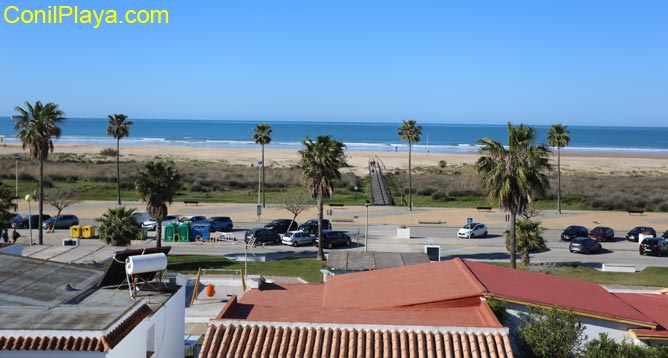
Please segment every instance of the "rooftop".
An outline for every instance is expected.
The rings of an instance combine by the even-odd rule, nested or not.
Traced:
[[[122,321],[139,311],[144,311],[147,307],[151,313],[161,306],[173,295],[167,290],[158,291],[145,289],[140,291],[136,300],[132,300],[127,287],[97,288],[98,283],[105,273],[95,268],[34,259],[0,253],[0,322],[4,322],[0,331],[0,336],[13,336],[13,331],[36,331],[81,332],[109,332]]]

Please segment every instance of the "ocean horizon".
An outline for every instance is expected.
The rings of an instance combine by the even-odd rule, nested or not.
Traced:
[[[258,146],[252,141],[253,130],[259,121],[176,119],[131,119],[134,123],[130,130],[130,136],[121,141],[122,146],[178,146],[220,148],[254,148]],[[299,150],[306,135],[314,140],[319,135],[331,135],[334,139],[344,142],[349,151],[407,151],[407,143],[401,141],[397,134],[398,123],[362,122],[349,122],[327,123],[311,121],[264,121],[272,126],[272,142],[265,148]],[[583,153],[658,154],[668,154],[668,127],[569,126],[571,141],[568,147],[561,149],[566,152]],[[478,151],[477,140],[486,137],[506,143],[507,139],[507,125],[487,124],[442,124],[417,122],[423,128],[420,142],[414,145],[414,151],[436,153],[469,153]],[[62,126],[62,136],[54,141],[54,145],[67,144],[116,146],[113,137],[106,136],[107,118],[68,118]],[[13,124],[9,117],[0,117],[0,136],[6,144],[19,144]],[[546,143],[545,135],[550,125],[533,125],[537,135],[537,143]]]

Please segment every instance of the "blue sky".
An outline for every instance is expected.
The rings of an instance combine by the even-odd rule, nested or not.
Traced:
[[[668,3],[664,1],[431,1],[196,1],[115,1],[18,0],[0,2],[0,8],[15,4],[23,9],[59,5],[78,5],[94,9],[155,8],[170,10],[169,25],[102,25],[98,30],[89,25],[55,24],[10,25],[1,20],[0,115],[13,115],[13,108],[27,100],[54,101],[71,117],[102,117],[118,111],[135,118],[181,118],[263,120],[369,121],[395,122],[410,118],[423,122],[448,123],[503,123],[509,121],[536,124],[564,123],[574,125],[666,125],[668,117]]]

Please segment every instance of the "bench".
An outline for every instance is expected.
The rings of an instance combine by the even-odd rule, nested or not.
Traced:
[[[628,214],[631,215],[636,214],[641,216],[645,213],[644,212],[643,210],[628,210]]]
[[[440,220],[422,220],[418,219],[418,223],[421,224],[441,224],[444,223]]]
[[[184,205],[186,206],[190,204],[197,206],[199,202],[199,201],[190,200],[188,201],[184,201]]]
[[[602,267],[602,271],[607,272],[620,272],[635,273],[636,271],[635,266],[631,265],[621,264],[603,264]]]
[[[477,211],[486,211],[491,212],[493,208],[489,206],[478,206],[480,207],[476,207]]]
[[[332,217],[331,220],[333,222],[354,222],[355,218],[353,217]]]
[[[329,207],[333,207],[340,208],[344,207],[344,204],[340,203],[331,203],[330,202]]]

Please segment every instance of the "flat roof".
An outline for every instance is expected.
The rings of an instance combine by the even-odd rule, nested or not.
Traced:
[[[94,268],[4,254],[0,254],[0,321],[2,325],[1,330],[48,330],[71,331],[104,331],[120,319],[147,302],[141,297],[150,293],[141,291],[136,301],[131,299],[127,288],[99,288],[95,287],[105,272]],[[172,296],[172,292],[150,292],[151,296],[149,307],[154,311]]]
[[[328,254],[327,262],[327,266],[332,269],[349,270],[372,270],[406,266],[423,263],[428,263],[429,259],[425,253],[402,253],[350,251],[335,251]]]

